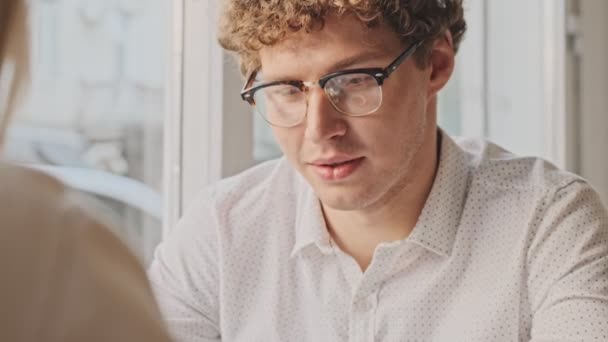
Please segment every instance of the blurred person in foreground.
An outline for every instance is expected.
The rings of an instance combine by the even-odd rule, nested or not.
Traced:
[[[165,342],[169,341],[143,268],[139,261],[119,239],[102,222],[86,212],[77,196],[54,179],[32,170],[0,161],[0,268],[2,275],[0,282],[0,341],[13,342],[91,342],[138,341]],[[0,0],[0,79],[5,86],[0,96],[0,140],[4,137],[10,117],[17,103],[20,89],[27,75],[28,45],[26,3],[20,0]]]
[[[180,341],[600,341],[608,340],[608,215],[595,190],[584,180],[535,157],[518,157],[483,139],[453,138],[437,127],[437,95],[453,74],[455,55],[466,28],[461,0],[225,0],[219,43],[238,55],[246,81],[241,95],[269,124],[285,157],[259,165],[205,189],[169,237],[158,248],[149,273],[161,308]]]

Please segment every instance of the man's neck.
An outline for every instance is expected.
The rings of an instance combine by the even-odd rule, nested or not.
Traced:
[[[402,190],[378,208],[358,211],[340,211],[325,207],[323,209],[329,232],[334,242],[346,253],[352,256],[364,272],[372,261],[375,249],[379,244],[389,242],[402,240],[409,236],[417,222],[432,187],[438,164],[438,147],[440,143],[436,137],[441,135],[437,134],[433,138],[429,139],[430,143],[423,146],[419,152],[420,155],[432,155],[434,158],[422,158],[422,162],[418,161],[413,169],[416,173]]]

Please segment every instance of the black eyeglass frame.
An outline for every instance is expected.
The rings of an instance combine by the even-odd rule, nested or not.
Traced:
[[[379,86],[382,86],[385,80],[408,58],[423,44],[423,40],[412,44],[385,68],[366,68],[350,69],[333,72],[320,78],[317,83],[325,92],[325,85],[332,79],[336,77],[351,74],[366,74],[371,76],[375,79]],[[268,87],[278,85],[290,85],[295,87],[302,91],[304,91],[309,83],[301,80],[297,80],[275,81],[262,84],[248,88],[248,87],[254,80],[257,75],[257,70],[252,73],[243,87],[241,93],[242,100],[248,102],[250,105],[255,106],[254,94],[259,90]]]

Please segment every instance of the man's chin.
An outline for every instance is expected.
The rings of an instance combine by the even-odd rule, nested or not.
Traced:
[[[363,209],[365,206],[365,198],[362,194],[353,192],[349,193],[339,189],[334,192],[341,192],[339,193],[328,193],[318,192],[317,195],[324,208],[329,208],[333,210],[346,211],[350,211]]]

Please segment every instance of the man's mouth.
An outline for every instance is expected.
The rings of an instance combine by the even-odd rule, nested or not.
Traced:
[[[324,164],[321,166],[329,166],[334,167],[347,164],[353,161],[354,159],[353,160],[349,160],[341,162],[328,164]]]
[[[325,160],[320,160],[313,163],[313,167],[317,174],[325,181],[333,181],[342,180],[353,174],[361,165],[365,158],[363,157],[356,158],[336,157],[336,158]]]

